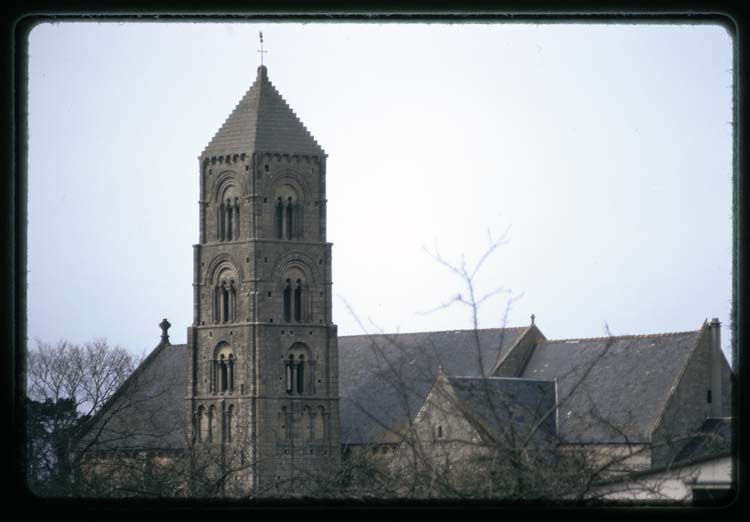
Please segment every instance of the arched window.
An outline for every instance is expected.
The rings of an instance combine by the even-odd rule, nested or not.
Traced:
[[[215,408],[212,404],[208,409],[207,422],[207,436],[205,440],[208,442],[213,442],[213,434],[215,426]]]
[[[199,406],[197,410],[196,421],[196,426],[197,438],[198,442],[206,441],[208,428],[207,425],[207,417],[203,406]]]
[[[300,187],[293,187],[294,183],[286,183],[274,189],[273,197],[275,198],[275,207],[273,223],[273,237],[277,239],[293,240],[294,239],[302,239],[303,235],[302,231],[303,227],[302,211],[304,207],[303,203],[303,199],[300,192]]]
[[[230,405],[226,412],[225,437],[226,442],[231,442],[232,438],[234,410],[234,406]]]
[[[286,236],[285,234],[286,239],[291,239],[294,237],[293,230],[293,224],[294,204],[292,198],[288,196],[286,206],[286,218],[285,222]]]
[[[234,210],[231,199],[227,199],[225,205],[226,215],[225,230],[225,234],[226,240],[230,241],[232,240],[233,226],[233,218]]]
[[[228,320],[232,322],[236,321],[236,308],[237,295],[235,285],[235,281],[231,279],[230,283],[229,294],[229,302],[230,304],[229,309]]]
[[[276,239],[283,239],[283,214],[284,210],[282,201],[280,196],[277,200],[275,218],[274,222],[275,234]]]
[[[234,379],[236,371],[235,365],[236,361],[231,348],[228,344],[222,342],[217,346],[212,363],[210,385],[211,392],[216,393],[233,393],[235,387],[234,383]]]
[[[228,379],[227,386],[229,393],[233,393],[234,389],[234,375],[235,371],[234,364],[234,357],[232,353],[228,354],[227,365]]]
[[[294,293],[294,317],[295,321],[300,322],[302,315],[302,284],[301,279],[297,279],[295,288]]]
[[[314,393],[313,380],[314,382],[314,364],[311,357],[311,353],[308,347],[302,343],[295,343],[290,350],[288,357],[285,361],[285,366],[286,384],[285,389],[288,394],[305,394]]]
[[[220,202],[220,203],[217,207],[217,238],[220,242],[225,240],[225,218],[226,214],[224,202]]]
[[[219,361],[219,391],[222,393],[226,391],[228,387],[228,366],[224,355],[222,354]]]
[[[234,226],[234,238],[238,241],[240,237],[240,211],[239,198],[235,197],[234,200],[234,214],[235,212],[234,221],[235,225]]]
[[[291,283],[289,279],[287,279],[286,284],[283,291],[283,310],[284,320],[287,322],[291,320],[291,293],[292,295]]]
[[[294,237],[297,239],[304,239],[303,229],[304,231],[303,220],[303,204],[299,201],[294,202],[294,208],[293,212],[294,216],[293,231],[294,229]]]
[[[285,280],[282,292],[283,298],[283,317],[286,322],[292,321],[292,319],[296,322],[302,322],[305,315],[304,310],[304,283],[301,278],[297,278],[293,287],[291,278]],[[291,272],[295,275],[294,272],[301,273],[295,270]]]
[[[223,189],[217,194],[216,207],[216,236],[218,241],[230,241],[239,239],[240,233],[240,193],[238,188],[230,182],[228,185],[224,185]]]
[[[304,354],[300,354],[298,357],[297,366],[297,372],[296,376],[297,378],[296,387],[297,393],[303,393],[305,390],[305,361]]]
[[[218,324],[220,322],[221,308],[221,300],[220,287],[215,285],[213,295],[213,315],[214,323]]]
[[[221,293],[222,311],[221,322],[229,322],[230,300],[230,296],[229,291],[227,287],[226,281],[223,281],[221,285]]]
[[[215,324],[236,322],[238,314],[238,298],[240,291],[237,281],[238,281],[235,271],[231,267],[226,267],[221,269],[218,275],[214,281],[213,300],[212,313],[213,311],[213,320]]]
[[[294,382],[294,377],[293,368],[295,364],[294,359],[294,355],[290,354],[288,360],[286,364],[286,392],[290,394],[292,393],[294,388],[293,384]]]

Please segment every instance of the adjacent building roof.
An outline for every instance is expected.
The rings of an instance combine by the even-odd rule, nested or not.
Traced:
[[[480,434],[490,437],[493,442],[518,447],[536,443],[543,445],[556,440],[555,382],[502,377],[481,378],[477,377],[448,377],[448,382],[453,390],[459,407],[469,421],[477,427]]]
[[[190,354],[187,345],[162,344],[157,346],[92,420],[83,439],[84,444],[94,441],[92,449],[99,450],[181,449],[186,447],[190,430],[187,425],[186,402],[185,397],[188,389],[189,359]]]
[[[520,409],[547,408],[557,386],[556,430],[563,443],[648,442],[661,412],[688,359],[700,331],[650,335],[587,339],[539,341],[519,378],[485,378],[496,364],[521,337],[527,328],[494,329],[350,336],[339,336],[339,382],[341,438],[343,444],[363,444],[396,441],[393,433],[414,417],[435,382],[441,366],[465,409],[490,430],[501,430],[504,420],[487,405],[483,381],[489,382],[491,397],[518,399]],[[90,434],[102,429],[97,448],[143,449],[148,448],[176,449],[185,447],[189,431],[186,421],[189,351],[186,345],[159,344],[91,423]],[[707,436],[692,439],[680,453],[679,460],[696,457],[718,433],[731,433],[727,420],[711,419],[704,426]],[[554,419],[543,427],[546,434],[555,429]],[[520,410],[510,409],[510,416],[520,415]]]
[[[266,67],[262,65],[258,69],[257,78],[204,150],[203,155],[220,155],[240,153],[265,152],[282,152],[286,154],[293,154],[325,156],[323,150],[284,99],[269,80]]]
[[[362,444],[386,441],[392,430],[413,418],[431,389],[441,366],[446,374],[477,377],[488,376],[495,364],[519,338],[527,328],[506,328],[502,329],[464,330],[436,332],[343,336],[338,337],[341,439],[344,444]]]
[[[541,341],[537,344],[522,373],[522,377],[557,381],[559,406],[558,429],[563,442],[574,443],[648,442],[671,391],[686,364],[700,331],[650,335],[611,337],[587,339]]]

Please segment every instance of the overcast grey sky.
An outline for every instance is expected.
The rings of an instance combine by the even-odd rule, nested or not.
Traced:
[[[724,29],[716,25],[342,24],[259,24],[55,23],[36,26],[29,38],[29,337],[80,342],[101,336],[138,354],[157,345],[161,318],[172,321],[171,342],[184,344],[192,316],[192,245],[198,241],[198,156],[255,78],[259,30],[264,31],[269,77],[327,153],[328,240],[333,242],[334,319],[342,335],[363,333],[343,302],[348,302],[368,329],[403,332],[470,328],[467,309],[451,308],[425,314],[461,291],[460,281],[423,251],[436,248],[448,260],[476,260],[486,247],[488,230],[497,237],[507,230],[507,241],[489,260],[477,280],[483,292],[506,287],[515,297],[508,314],[508,326],[526,326],[531,313],[548,339],[603,336],[605,321],[615,335],[696,330],[706,318],[718,317],[723,322],[722,343],[728,352],[731,291],[732,39]],[[487,302],[480,313],[481,327],[502,326],[508,294]]]

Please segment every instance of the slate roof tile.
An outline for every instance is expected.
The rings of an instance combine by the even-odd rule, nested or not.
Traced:
[[[96,433],[96,443],[93,448],[97,450],[120,449],[181,449],[186,447],[189,431],[186,421],[188,375],[189,351],[187,345],[159,344],[93,419],[87,432],[89,437]],[[92,440],[84,436],[84,442]]]
[[[378,441],[390,431],[413,418],[435,382],[440,365],[447,375],[487,376],[497,361],[527,328],[487,329],[478,330],[478,348],[473,330],[349,336],[338,337],[339,357],[339,384],[341,435],[343,443],[360,444]]]
[[[286,154],[298,154],[324,156],[324,151],[269,80],[265,66],[260,66],[255,81],[242,98],[203,152],[204,155],[221,155],[238,153],[267,152],[282,152]]]
[[[521,382],[556,381],[559,407],[557,431],[564,442],[647,442],[671,387],[682,370],[700,331],[665,334],[586,339],[542,341],[538,343],[521,375]],[[361,444],[382,441],[390,431],[414,417],[434,383],[440,366],[447,375],[473,378],[488,375],[496,361],[517,341],[525,328],[478,330],[479,349],[472,330],[349,336],[339,336],[339,384],[342,443]],[[156,448],[184,448],[189,352],[186,345],[159,345],[103,410],[118,413],[109,422],[103,447]],[[472,393],[467,387],[465,403],[480,417],[488,417],[481,410],[481,404],[471,399]],[[137,412],[133,405],[142,406]]]
[[[522,377],[550,380],[557,379],[560,405],[558,430],[563,441],[572,443],[583,442],[648,442],[671,388],[685,365],[700,331],[649,335],[609,337],[586,339],[550,340],[539,342],[522,372]]]
[[[447,377],[462,410],[470,420],[480,423],[482,427],[492,438],[494,442],[519,447],[529,438],[530,444],[543,446],[556,442],[556,416],[554,411],[556,398],[554,382],[502,377],[481,378],[475,377]]]

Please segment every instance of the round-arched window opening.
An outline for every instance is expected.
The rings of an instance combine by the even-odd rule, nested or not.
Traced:
[[[210,387],[212,392],[224,394],[227,393],[233,393],[235,386],[236,360],[230,346],[227,343],[223,342],[217,345],[212,362]]]
[[[290,184],[286,183],[275,189],[274,194],[276,205],[274,216],[274,224],[273,237],[277,239],[284,239],[289,240],[302,238],[302,210],[301,199],[296,188]]]
[[[286,391],[289,394],[304,394],[313,392],[314,372],[314,367],[311,360],[311,356],[309,348],[304,343],[296,343],[290,348],[288,357],[285,361]]]
[[[227,262],[223,262],[215,272],[215,274],[212,278],[214,288],[212,297],[213,301],[212,311],[214,323],[219,324],[236,322],[238,313],[238,299],[240,291],[238,283],[239,279],[236,272],[231,264]]]
[[[236,185],[232,182],[228,182],[217,194],[215,203],[216,209],[216,237],[218,241],[230,241],[239,239],[240,233],[240,204],[241,196],[240,191]]]

